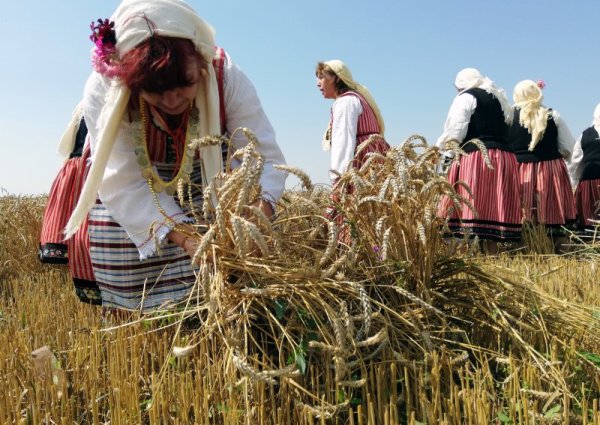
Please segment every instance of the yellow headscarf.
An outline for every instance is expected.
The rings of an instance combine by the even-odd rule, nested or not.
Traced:
[[[351,90],[358,92],[367,102],[373,111],[379,124],[380,130],[380,134],[383,136],[385,130],[385,126],[383,118],[379,108],[369,90],[364,86],[354,81],[350,69],[340,60],[332,60],[324,62],[324,64],[329,67]]]
[[[520,109],[519,116],[519,123],[528,130],[532,137],[528,147],[528,151],[533,151],[538,142],[541,140],[545,131],[550,110],[542,105],[543,95],[541,90],[535,81],[529,80],[523,80],[516,85],[513,91],[513,98],[515,102],[515,106]]]

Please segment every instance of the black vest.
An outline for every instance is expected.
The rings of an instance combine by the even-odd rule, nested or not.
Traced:
[[[88,131],[84,118],[82,117],[80,121],[79,127],[75,137],[75,141],[74,145],[73,150],[70,154],[70,158],[78,157],[82,156],[83,149],[84,147],[85,141]]]
[[[554,160],[562,157],[558,148],[558,130],[555,122],[551,115],[547,118],[547,125],[541,139],[536,145],[533,151],[529,151],[528,147],[532,137],[528,130],[519,123],[519,119],[520,109],[515,108],[512,126],[510,127],[508,139],[519,163],[528,163]]]
[[[467,143],[471,140],[476,138],[481,140],[488,149],[492,148],[510,151],[510,145],[507,143],[506,136],[508,129],[504,119],[504,115],[499,101],[494,96],[479,88],[473,88],[465,91],[460,95],[467,93],[475,97],[477,104],[476,108],[470,119],[467,132],[461,147],[466,152],[473,152],[479,149],[474,143]]]
[[[582,170],[581,180],[587,180],[600,179],[600,141],[598,132],[596,131],[594,127],[590,127],[582,132],[581,147],[583,151]]]

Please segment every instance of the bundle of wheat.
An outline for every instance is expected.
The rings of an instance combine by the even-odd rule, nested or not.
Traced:
[[[287,192],[278,205],[276,218],[271,221],[258,209],[248,206],[261,197],[259,181],[264,164],[254,136],[248,129],[241,129],[250,141],[245,148],[233,154],[242,165],[205,188],[202,216],[197,211],[197,219],[210,223],[207,231],[197,232],[198,248],[193,260],[200,268],[196,286],[180,310],[163,314],[180,318],[179,329],[188,328],[191,320],[196,324],[188,347],[173,347],[177,356],[188,355],[200,341],[212,341],[214,352],[224,356],[224,375],[238,374],[240,381],[281,385],[293,391],[298,409],[327,417],[346,410],[355,395],[372,391],[373,381],[365,377],[366,366],[388,361],[410,364],[430,362],[432,352],[444,353],[450,369],[463,367],[464,362],[471,362],[482,368],[489,359],[510,359],[512,365],[529,361],[538,368],[542,387],[569,396],[572,390],[559,363],[544,355],[555,345],[567,349],[570,338],[579,337],[594,349],[600,346],[600,340],[587,326],[594,311],[559,300],[507,271],[477,265],[477,260],[463,255],[454,242],[443,239],[445,222],[436,215],[440,196],[448,196],[457,204],[468,204],[436,171],[441,153],[416,135],[384,155],[374,153],[361,169],[351,169],[339,178],[334,205],[344,224],[326,219],[324,211],[332,203],[329,190],[314,186],[303,172],[292,167],[279,167],[301,179],[302,188]],[[223,142],[219,139],[204,139],[197,144]],[[338,235],[345,230],[351,238],[341,240]],[[209,201],[218,198],[217,208]]]

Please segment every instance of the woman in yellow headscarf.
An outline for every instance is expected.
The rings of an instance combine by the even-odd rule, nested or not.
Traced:
[[[557,111],[548,108],[543,105],[542,83],[537,83],[531,80],[523,80],[516,85],[513,91],[514,107],[514,115],[508,138],[518,162],[521,199],[524,221],[544,225],[551,236],[556,238],[557,247],[566,226],[573,225],[576,217],[575,206],[565,160],[570,159],[574,144],[574,139],[569,129]]]
[[[354,81],[349,69],[341,60],[331,60],[324,62],[319,62],[316,68],[317,86],[325,99],[335,99],[331,109],[331,118],[323,142],[323,149],[331,152],[330,178],[333,184],[350,166],[358,168],[363,164],[368,154],[374,151],[384,153],[390,148],[383,137],[385,128],[383,118],[377,104],[367,88]],[[374,135],[381,136],[357,154],[359,145]]]
[[[333,187],[331,198],[333,205],[327,208],[326,216],[330,219],[335,221],[341,229],[338,239],[346,243],[350,243],[348,229],[344,224],[344,217],[338,212],[336,205],[340,199],[339,189],[336,185],[341,175],[350,167],[360,169],[365,162],[369,154],[373,152],[385,153],[390,148],[383,136],[385,127],[381,113],[375,101],[367,88],[355,82],[349,69],[341,60],[332,60],[324,62],[319,62],[316,68],[317,86],[325,99],[335,99],[331,109],[331,115],[328,127],[322,145],[325,151],[331,151],[330,176]],[[367,146],[359,147],[363,143],[373,137]],[[353,188],[347,185],[346,189],[349,193]]]

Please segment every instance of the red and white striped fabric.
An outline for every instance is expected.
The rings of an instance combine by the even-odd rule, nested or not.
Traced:
[[[598,223],[594,223],[590,220],[600,220],[600,179],[593,179],[580,181],[575,192],[575,201],[577,213],[577,221],[579,226],[586,228],[590,228],[598,225]]]
[[[54,263],[68,263],[72,277],[85,280],[94,281],[93,271],[88,251],[89,243],[87,236],[87,223],[84,223],[75,236],[69,240],[65,242],[63,232],[67,222],[78,199],[89,168],[87,162],[90,155],[89,145],[86,144],[81,156],[68,159],[59,172],[52,185],[44,212],[40,237],[40,259],[45,262]]]
[[[75,204],[73,188],[76,184],[78,164],[80,158],[71,158],[63,165],[52,184],[46,204],[43,217],[40,238],[40,258],[43,262],[54,263],[68,263],[67,243],[64,239],[63,231],[69,218]]]
[[[85,144],[82,156],[70,158],[60,170],[51,188],[45,210],[42,225],[42,229],[40,237],[41,251],[47,251],[46,247],[55,245],[64,247],[61,260],[52,261],[42,257],[43,262],[53,262],[68,263],[72,277],[90,281],[95,281],[89,253],[89,241],[87,235],[87,220],[82,225],[80,230],[70,239],[65,242],[63,231],[74,207],[77,202],[89,168],[87,163],[90,156],[89,144]]]
[[[543,224],[548,227],[557,227],[574,224],[576,216],[576,210],[573,195],[566,165],[563,158],[547,161],[519,163],[519,176],[524,220],[530,221],[537,224]]]
[[[69,269],[73,278],[79,279],[91,282],[95,281],[93,269],[89,252],[89,241],[88,230],[89,220],[87,217],[78,230],[67,242],[69,257]],[[71,159],[76,160],[77,166],[75,182],[75,186],[72,188],[73,192],[73,207],[77,202],[89,170],[89,165],[88,160],[90,156],[90,151],[89,144],[86,144],[81,157]]]
[[[479,150],[468,154],[462,157],[459,162],[453,163],[448,174],[448,180],[455,188],[458,194],[471,202],[475,209],[474,212],[464,204],[456,207],[451,199],[444,196],[441,201],[438,212],[439,216],[448,220],[449,228],[457,235],[479,236],[479,238],[499,241],[520,239],[522,226],[519,190],[518,165],[513,153],[496,149],[489,149],[488,153],[493,169],[488,168],[485,164],[483,156]],[[460,181],[466,183],[472,191],[472,196],[462,187],[455,184]]]
[[[360,145],[370,137],[375,134],[380,134],[381,130],[375,114],[370,106],[363,96],[358,93],[353,91],[349,91],[340,96],[356,96],[359,100],[361,104],[363,112],[359,115],[357,125],[357,137],[355,151],[355,156],[352,163],[353,167],[358,169],[362,166],[368,157],[368,154],[374,152],[385,153],[390,147],[388,143],[382,138],[377,139],[368,146],[361,150]]]

